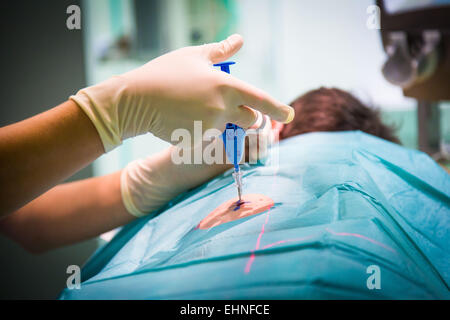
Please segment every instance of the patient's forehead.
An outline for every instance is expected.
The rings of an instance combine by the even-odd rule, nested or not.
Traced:
[[[243,204],[239,205],[237,204],[238,198],[231,199],[223,203],[212,211],[202,220],[198,226],[199,229],[208,229],[222,224],[240,219],[253,215],[261,213],[271,208],[274,204],[273,199],[261,194],[250,194],[242,196]]]

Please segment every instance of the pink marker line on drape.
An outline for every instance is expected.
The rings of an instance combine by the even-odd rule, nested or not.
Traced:
[[[309,236],[307,237],[299,238],[287,239],[278,241],[267,245],[262,248],[262,249],[266,249],[280,244],[291,242],[296,242],[308,240],[313,238],[313,236]]]
[[[368,241],[389,251],[396,253],[396,250],[382,243],[370,238],[360,234],[355,233],[341,232],[336,232],[328,228],[324,229],[330,233],[337,236],[349,236],[359,238]],[[266,219],[263,225],[260,233],[258,237],[256,245],[246,265],[245,269],[245,273],[249,273],[252,265],[255,259],[255,255],[254,251],[259,249],[260,245],[260,241],[263,234],[265,230],[265,226],[268,221],[269,214],[270,208],[267,214]],[[315,236],[308,236],[308,237],[288,239],[280,240],[276,242],[266,245],[260,249],[264,250],[281,244],[291,242],[295,242],[308,240],[313,238]]]
[[[339,232],[335,232],[332,230],[328,228],[325,230],[334,235],[341,236],[350,236],[360,238],[368,241],[389,251],[396,253],[396,250],[388,246],[373,239],[367,237],[363,235],[355,233]]]
[[[265,221],[262,226],[261,230],[258,236],[255,248],[256,249],[252,250],[252,253],[248,261],[247,262],[245,269],[245,273],[249,273],[252,265],[255,258],[255,254],[254,251],[258,250],[260,245],[261,238],[265,231],[265,226],[267,223],[269,218],[270,210],[272,208],[269,208],[267,212]]]
[[[260,245],[261,238],[265,231],[265,227],[268,222],[271,207],[270,207],[267,212],[265,221],[262,226],[256,243],[255,249],[252,250],[251,253],[249,260],[248,260],[244,270],[245,273],[248,274],[255,259],[255,255],[254,251],[258,250]],[[279,168],[277,166],[274,176],[272,187],[272,191],[274,188]],[[279,141],[279,137],[275,140]],[[279,162],[278,165],[279,166]]]

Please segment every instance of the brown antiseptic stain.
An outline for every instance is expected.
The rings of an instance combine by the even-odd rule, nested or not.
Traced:
[[[242,201],[239,205],[237,197],[228,201],[227,201],[216,208],[205,217],[196,228],[203,229],[208,229],[222,224],[240,219],[266,211],[274,205],[273,199],[261,194],[247,194],[242,197]]]

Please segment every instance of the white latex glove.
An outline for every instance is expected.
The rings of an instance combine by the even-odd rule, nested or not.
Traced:
[[[224,164],[181,164],[177,165],[172,162],[171,152],[179,152],[178,146],[172,146],[165,150],[155,155],[142,159],[131,162],[122,172],[121,177],[121,190],[123,202],[127,210],[136,217],[140,217],[153,211],[159,208],[181,193],[199,185],[230,168],[232,168],[232,164],[226,164],[225,152],[222,140],[218,138],[212,142],[217,148],[221,148],[224,156]],[[255,135],[260,139],[260,143],[255,151],[250,150],[249,156],[250,160],[256,160],[266,156],[268,146],[272,143],[278,140],[278,133],[282,125],[265,116],[265,121],[260,116],[258,121],[253,127],[246,132],[251,135]],[[204,146],[198,146],[195,148],[205,148],[209,142],[205,142]]]
[[[143,159],[136,160],[130,163],[122,170],[121,177],[121,191],[123,202],[129,213],[137,217],[143,216],[161,207],[179,194],[203,183],[231,167],[229,164],[216,164],[212,165],[202,164],[181,164],[177,165],[172,162],[171,155],[172,152],[179,152],[178,147],[172,146],[161,152]],[[222,142],[217,138],[214,143],[218,143],[223,147]]]
[[[113,77],[99,84],[80,90],[76,95],[71,97],[85,112],[92,121],[98,131],[106,152],[110,151],[127,138],[150,132],[166,141],[170,142],[172,131],[178,128],[188,129],[192,135],[194,120],[202,120],[203,129],[216,128],[223,131],[227,122],[234,123],[244,128],[250,127],[256,121],[256,109],[281,122],[290,122],[294,116],[294,109],[276,100],[264,92],[224,72],[212,67],[212,64],[226,60],[236,53],[243,45],[243,38],[236,34],[221,42],[183,48],[161,56],[138,68],[122,75]]]

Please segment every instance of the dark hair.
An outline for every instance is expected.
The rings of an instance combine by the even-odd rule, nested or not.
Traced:
[[[294,120],[283,128],[280,134],[280,138],[283,139],[304,133],[320,131],[337,131],[360,130],[392,142],[400,144],[399,140],[394,133],[394,128],[388,126],[382,123],[379,111],[366,106],[348,92],[335,88],[326,88],[322,87],[308,92],[295,100],[291,105],[295,110],[296,114]]]

